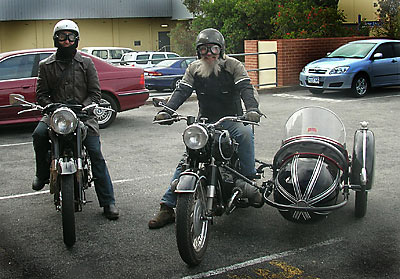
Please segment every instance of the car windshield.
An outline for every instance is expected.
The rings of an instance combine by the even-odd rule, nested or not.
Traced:
[[[333,140],[342,145],[345,146],[345,139],[346,137],[345,128],[341,120],[334,112],[322,107],[303,107],[292,114],[288,119],[285,125],[284,137],[283,141],[293,138],[310,137],[319,137]]]
[[[352,43],[343,46],[337,49],[328,55],[327,57],[332,58],[364,58],[371,50],[376,44],[377,43]]]
[[[175,62],[179,60],[165,60],[160,62],[157,65],[157,67],[168,67],[175,63]]]

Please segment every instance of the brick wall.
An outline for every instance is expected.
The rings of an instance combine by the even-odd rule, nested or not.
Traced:
[[[312,61],[325,56],[327,52],[331,52],[340,46],[348,42],[367,38],[369,37],[339,37],[335,38],[319,38],[297,39],[277,39],[278,65],[277,64],[278,75],[278,86],[284,86],[297,85],[300,71],[306,64]],[[245,63],[246,69],[253,69],[258,68],[258,56],[254,55],[245,56]],[[258,51],[258,40],[245,40],[245,53],[253,53]],[[253,84],[258,84],[258,72],[250,72],[249,74]]]

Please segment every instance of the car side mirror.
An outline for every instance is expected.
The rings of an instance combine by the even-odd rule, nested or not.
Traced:
[[[9,104],[12,105],[17,105],[22,104],[25,99],[23,95],[19,94],[10,94],[9,97]]]
[[[328,56],[332,53],[330,52],[328,52],[327,51],[326,56]]]
[[[383,58],[383,54],[381,53],[375,53],[373,56],[374,61],[376,59],[382,59]]]

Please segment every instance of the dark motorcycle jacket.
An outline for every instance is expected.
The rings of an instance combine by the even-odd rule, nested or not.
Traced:
[[[234,58],[225,56],[224,59],[217,59],[221,69],[217,76],[213,73],[207,78],[201,77],[198,73],[199,66],[201,65],[201,61],[197,60],[190,64],[186,71],[182,80],[174,92],[166,105],[174,110],[180,107],[188,97],[189,98],[195,89],[199,106],[199,117],[206,117],[209,122],[214,122],[225,116],[238,116],[243,115],[242,102],[243,102],[247,111],[255,110],[259,112],[258,107],[257,92],[251,84],[247,72],[241,62]]]
[[[64,103],[79,104],[86,106],[92,103],[99,103],[101,98],[100,86],[97,72],[93,62],[90,58],[82,56],[78,51],[72,60],[67,62],[57,60],[55,53],[39,63],[39,69],[36,94],[37,102],[43,107],[51,103]],[[84,122],[90,128],[89,133],[93,135],[99,135],[99,126],[94,116]],[[49,124],[48,116],[44,116],[41,121]]]

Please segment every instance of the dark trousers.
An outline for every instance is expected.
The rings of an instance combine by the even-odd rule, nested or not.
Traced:
[[[91,160],[93,177],[94,177],[95,190],[101,207],[115,203],[113,187],[106,163],[102,154],[101,149],[100,136],[90,136],[88,135],[84,141],[84,144],[87,150]],[[36,156],[36,175],[39,179],[44,180],[48,179],[50,174],[49,171],[50,165],[47,154],[51,147],[49,140],[47,125],[43,122],[40,122],[32,134],[33,140],[33,144]]]

